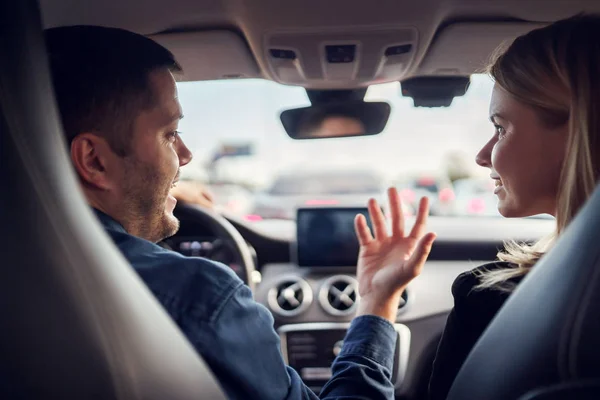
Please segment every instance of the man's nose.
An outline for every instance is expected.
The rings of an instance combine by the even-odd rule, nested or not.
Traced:
[[[181,167],[187,164],[192,160],[193,156],[192,152],[189,149],[182,140],[179,140],[178,143],[177,151],[179,159],[179,163]]]
[[[482,167],[491,168],[491,155],[494,143],[493,144],[494,139],[492,139],[486,143],[476,156],[475,162]]]

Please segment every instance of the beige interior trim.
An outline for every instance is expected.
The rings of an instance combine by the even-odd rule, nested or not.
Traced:
[[[209,31],[184,33],[175,33],[152,35],[150,37],[171,50],[184,70],[180,80],[187,81],[210,80],[241,78],[259,78],[261,74],[253,55],[242,37],[234,32],[226,30],[213,30]]]
[[[529,31],[543,26],[544,24],[524,22],[487,22],[483,23],[456,23],[444,28],[429,47],[427,54],[414,75],[466,75],[483,71],[495,50],[500,46],[511,43],[517,37]]]

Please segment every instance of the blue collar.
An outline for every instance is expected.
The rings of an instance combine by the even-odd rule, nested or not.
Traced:
[[[109,230],[116,231],[124,233],[128,233],[122,225],[110,216],[99,210],[94,208],[92,208],[97,217],[105,228]]]

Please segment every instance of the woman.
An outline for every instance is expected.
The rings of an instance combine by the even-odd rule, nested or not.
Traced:
[[[495,181],[499,212],[505,217],[524,217],[544,213],[553,215],[556,219],[556,229],[552,235],[531,246],[509,243],[498,256],[498,262],[482,266],[459,276],[452,286],[455,305],[449,316],[436,358],[430,383],[430,399],[445,399],[460,368],[475,343],[515,287],[562,233],[594,190],[600,173],[600,16],[581,15],[560,21],[517,38],[506,50],[497,57],[488,70],[495,82],[490,107],[490,119],[494,127],[493,136],[476,157],[478,165],[490,169],[490,177]],[[394,237],[378,235],[375,240],[365,240],[367,229],[364,218],[357,217],[356,228],[361,245],[359,270],[393,260],[404,270],[414,271],[403,275],[409,278],[399,284],[404,288],[412,276],[417,276],[423,265],[393,258],[396,247],[392,245],[381,246],[382,241],[395,242]],[[377,227],[385,223],[375,202],[370,202],[375,231],[383,232]],[[401,220],[393,218],[393,224],[402,224]],[[398,195],[392,191],[390,200]]]

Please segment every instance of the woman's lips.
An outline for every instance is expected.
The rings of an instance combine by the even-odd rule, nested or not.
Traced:
[[[503,185],[501,181],[497,179],[496,181],[495,179],[495,185],[494,194],[497,194],[502,188],[503,190]]]
[[[494,190],[494,194],[498,193],[503,187],[502,181],[501,180],[499,176],[494,175],[489,176],[494,180],[495,188]]]

